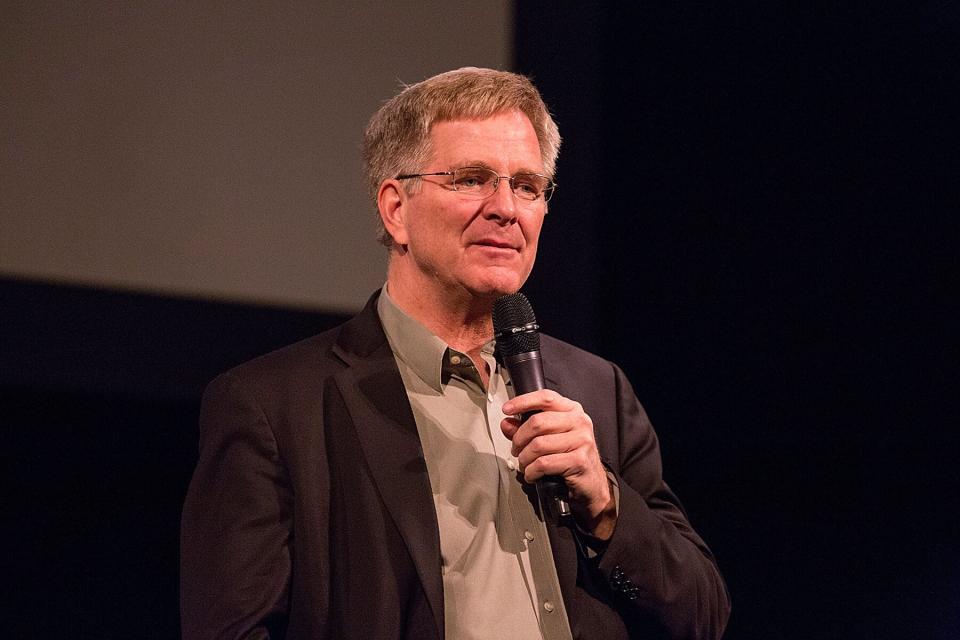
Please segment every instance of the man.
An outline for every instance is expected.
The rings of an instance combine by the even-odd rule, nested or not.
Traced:
[[[182,613],[184,638],[719,638],[730,610],[726,591],[708,548],[691,528],[677,500],[662,481],[656,436],[622,372],[610,363],[544,335],[542,350],[548,389],[511,398],[509,374],[493,359],[491,308],[496,297],[519,290],[532,269],[561,138],[538,92],[526,78],[505,72],[467,68],[441,74],[406,89],[375,113],[365,135],[365,158],[381,224],[380,236],[390,253],[387,282],[358,316],[336,329],[244,364],[213,381],[205,395],[201,418],[200,457],[184,508],[182,539]],[[531,484],[546,475],[562,477],[568,489],[573,522],[544,522]]]

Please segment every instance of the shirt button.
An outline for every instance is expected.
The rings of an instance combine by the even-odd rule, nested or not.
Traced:
[[[511,471],[516,470],[517,465],[515,461],[511,459],[509,459],[506,464]]]
[[[554,604],[550,601],[545,601],[543,605],[544,609],[549,613],[554,612],[555,608]]]
[[[534,535],[528,530],[527,529],[524,533],[524,537],[529,541],[533,541],[534,539]]]
[[[461,357],[457,355],[452,355],[450,358],[450,362],[454,365],[459,365],[461,362]]]

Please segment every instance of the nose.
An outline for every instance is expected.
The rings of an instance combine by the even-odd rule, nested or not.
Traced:
[[[494,193],[484,201],[485,205],[484,212],[485,217],[492,219],[496,219],[498,223],[504,226],[515,222],[518,215],[518,211],[516,197],[512,191],[509,179],[504,177],[499,179]]]

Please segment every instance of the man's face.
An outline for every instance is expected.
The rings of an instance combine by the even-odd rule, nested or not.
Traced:
[[[472,199],[450,189],[450,176],[424,177],[417,191],[408,197],[402,232],[394,239],[406,245],[415,268],[407,276],[417,280],[416,286],[440,286],[443,290],[487,297],[516,292],[528,277],[535,259],[538,239],[546,209],[543,197],[531,202],[517,198],[511,191],[508,180],[502,179],[496,193],[483,200]],[[432,160],[422,169],[423,173],[446,171],[468,166],[486,166],[504,177],[523,172],[544,173],[539,144],[532,124],[521,111],[508,111],[486,119],[439,122],[433,126],[431,133]]]

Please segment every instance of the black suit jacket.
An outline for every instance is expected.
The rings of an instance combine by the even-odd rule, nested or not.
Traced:
[[[444,618],[438,524],[417,429],[395,361],[376,313],[375,296],[359,315],[338,328],[243,364],[210,383],[201,410],[199,460],[187,495],[182,522],[181,606],[184,639],[209,638],[443,638]],[[599,451],[620,484],[619,518],[607,550],[597,559],[580,553],[574,533],[566,527],[548,527],[558,574],[574,638],[715,638],[721,636],[729,611],[726,590],[708,548],[690,526],[676,498],[662,480],[657,439],[624,374],[613,364],[543,335],[542,350],[547,386],[582,403],[594,423]]]

